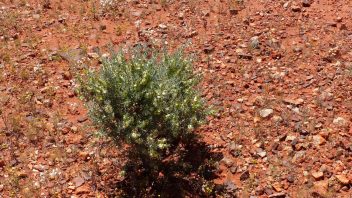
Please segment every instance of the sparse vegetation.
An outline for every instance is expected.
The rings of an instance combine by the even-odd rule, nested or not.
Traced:
[[[104,60],[101,70],[97,72],[88,71],[80,80],[80,92],[86,102],[92,118],[99,127],[114,140],[120,147],[127,143],[128,147],[129,166],[133,166],[134,175],[141,171],[148,175],[146,185],[152,187],[161,174],[167,177],[173,176],[165,170],[174,168],[165,166],[165,161],[173,161],[181,156],[183,150],[191,145],[195,139],[194,130],[198,128],[205,120],[210,111],[206,106],[198,90],[199,76],[193,72],[191,60],[183,56],[182,51],[178,51],[171,54],[160,52],[143,47],[131,49],[132,53],[129,57],[121,51]],[[127,172],[131,167],[125,166]]]

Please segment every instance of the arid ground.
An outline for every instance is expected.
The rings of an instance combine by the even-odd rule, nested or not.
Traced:
[[[143,42],[148,42],[171,49],[185,47],[187,53],[195,55],[195,69],[203,74],[202,88],[204,98],[218,109],[217,115],[198,132],[213,151],[220,152],[225,156],[218,164],[218,177],[214,183],[225,185],[227,197],[282,197],[303,198],[317,197],[352,198],[352,0],[136,0],[110,0],[0,0],[0,106],[1,110],[0,129],[0,197],[109,197],[114,194],[116,182],[122,179],[119,170],[124,161],[120,156],[119,149],[106,137],[97,135],[97,129],[92,125],[82,101],[78,98],[72,65],[79,61],[92,67],[99,67],[99,55],[108,56],[108,48],[124,48]]]

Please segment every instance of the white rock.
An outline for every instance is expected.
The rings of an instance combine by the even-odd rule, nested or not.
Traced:
[[[265,118],[269,116],[273,113],[273,109],[263,109],[262,111],[261,109],[259,113],[261,117]]]
[[[340,126],[346,126],[347,124],[346,118],[345,120],[343,117],[336,117],[333,121],[334,124]]]

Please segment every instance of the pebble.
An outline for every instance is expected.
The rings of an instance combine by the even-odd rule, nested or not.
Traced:
[[[230,167],[234,164],[233,160],[230,159],[226,157],[224,157],[221,161],[225,166]]]
[[[296,139],[296,136],[290,135],[286,136],[285,142],[286,141],[292,141]]]
[[[64,80],[70,80],[72,77],[71,73],[68,71],[64,71],[62,74]]]
[[[85,182],[85,181],[82,177],[78,176],[76,177],[71,181],[75,184],[75,186],[76,188],[84,184]]]
[[[245,171],[241,174],[240,179],[242,181],[247,180],[250,176],[250,174],[248,170]]]
[[[280,192],[284,189],[282,189],[282,185],[279,183],[277,182],[272,185],[272,186],[276,192]]]
[[[268,196],[270,198],[285,198],[286,197],[286,193],[282,192],[278,193],[275,193]]]
[[[258,49],[260,44],[259,39],[259,37],[257,36],[255,36],[250,39],[250,44],[251,48],[256,49]]]
[[[283,100],[285,103],[296,105],[300,105],[303,104],[304,100],[302,98],[294,99],[287,98]]]
[[[323,178],[324,177],[324,173],[320,171],[315,172],[314,170],[312,173],[311,173],[313,177],[317,180],[319,180]]]
[[[237,190],[237,188],[235,184],[233,182],[229,180],[228,180],[224,182],[224,185],[227,192],[235,192],[233,191]]]
[[[346,126],[347,124],[346,118],[345,120],[343,117],[337,117],[333,120],[333,124],[340,126]]]
[[[34,165],[33,168],[41,172],[42,172],[48,168],[42,165]]]
[[[235,166],[231,166],[230,171],[233,175],[234,174],[237,172],[237,167]]]
[[[85,116],[83,117],[81,117],[76,120],[80,123],[87,121],[85,120],[87,120],[89,119]]]
[[[292,11],[295,12],[300,12],[301,11],[301,7],[300,7],[296,5],[292,5],[291,8]]]
[[[86,194],[90,192],[91,191],[88,185],[84,185],[82,186],[81,186],[76,189],[76,193],[79,194]]]
[[[316,146],[325,144],[326,140],[320,135],[317,135],[313,136],[313,144],[316,145]]]
[[[294,175],[291,174],[287,176],[287,181],[291,183],[293,183],[295,179]]]
[[[167,27],[165,24],[159,24],[159,26],[158,27],[164,30],[168,28]]]
[[[311,5],[311,0],[302,0],[302,3],[303,7],[310,7]]]
[[[338,181],[342,184],[344,185],[348,185],[349,183],[349,179],[343,175],[337,175],[335,176]]]
[[[264,149],[259,148],[257,149],[257,153],[260,157],[264,158],[266,155],[267,154],[266,151],[262,150]]]
[[[262,118],[266,118],[272,114],[274,112],[273,109],[262,109],[262,111],[261,109],[259,113]]]

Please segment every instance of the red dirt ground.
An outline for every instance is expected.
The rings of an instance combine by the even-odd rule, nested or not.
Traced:
[[[203,88],[205,98],[219,109],[219,114],[199,131],[212,149],[223,153],[225,157],[219,164],[219,178],[215,182],[220,184],[235,185],[237,189],[232,196],[245,197],[352,197],[352,1],[348,0],[194,0],[184,1],[150,0],[116,0],[114,5],[102,7],[97,0],[1,0],[0,5],[0,104],[1,108],[0,131],[0,197],[108,197],[114,190],[110,185],[121,179],[117,173],[123,162],[114,146],[105,138],[96,135],[95,129],[90,123],[83,105],[75,93],[75,83],[70,68],[71,63],[82,58],[92,65],[97,65],[96,50],[107,51],[108,46],[127,47],[139,42],[152,42],[158,45],[166,44],[172,48],[187,45],[188,52],[196,54],[196,70],[204,74]]]

